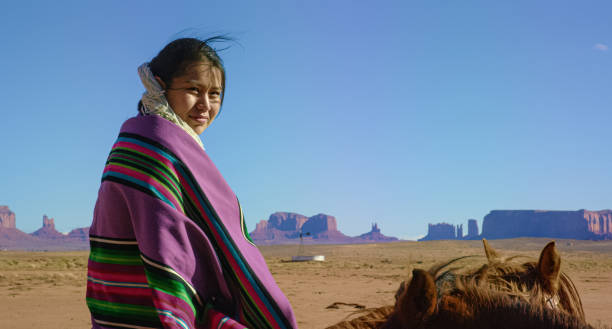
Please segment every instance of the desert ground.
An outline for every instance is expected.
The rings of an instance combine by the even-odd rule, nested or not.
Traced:
[[[428,268],[435,263],[459,256],[472,255],[484,255],[480,241],[432,241],[428,242],[403,242],[355,245],[305,245],[305,254],[326,256],[325,262],[303,262],[295,263],[288,261],[299,251],[296,245],[266,246],[260,247],[275,278],[293,305],[301,329],[322,328],[354,315],[356,309],[352,304],[374,307],[393,303],[394,294],[401,281],[406,279],[413,268]],[[0,328],[22,329],[41,328],[73,329],[90,327],[89,313],[84,301],[86,277],[87,252],[40,252],[0,251]],[[561,253],[563,270],[567,272],[574,281],[581,295],[588,321],[593,324],[612,325],[612,241],[591,241],[557,240],[557,246]],[[549,239],[490,240],[490,245],[504,255],[520,254],[536,258]],[[335,303],[343,303],[334,308],[327,307]]]

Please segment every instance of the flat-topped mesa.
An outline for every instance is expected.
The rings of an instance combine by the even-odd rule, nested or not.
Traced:
[[[301,230],[304,233],[309,233],[316,237],[321,233],[325,233],[338,232],[337,227],[337,222],[335,217],[323,214],[318,214],[308,218],[308,220],[302,225]]]
[[[77,228],[70,231],[67,236],[70,238],[78,239],[84,241],[88,241],[89,237],[89,231],[90,227],[84,227],[82,228]]]
[[[299,239],[301,234],[304,240],[332,241],[336,243],[343,242],[350,242],[351,238],[338,231],[335,217],[323,214],[319,214],[309,217],[304,216],[300,214],[288,212],[278,212],[271,214],[268,220],[262,220],[256,225],[256,229],[249,233],[250,237],[258,243],[290,243],[295,239]]]
[[[256,229],[249,234],[252,239],[257,241],[272,240],[282,240],[294,238],[298,236],[301,228],[308,218],[300,214],[288,212],[276,212],[269,216],[268,220],[262,220],[256,224]]]
[[[482,232],[482,237],[492,239],[523,237],[544,237],[578,239],[612,239],[612,210],[590,211],[582,209],[577,211],[520,210],[494,210],[484,217]]]
[[[418,241],[441,240],[454,240],[457,238],[456,233],[456,228],[454,225],[447,223],[440,223],[436,224],[428,224],[428,234],[423,238]]]
[[[312,244],[317,243],[336,244],[389,242],[398,240],[397,238],[386,236],[382,234],[378,224],[373,223],[370,232],[354,237],[347,236],[338,229],[338,223],[335,217],[321,213],[310,217],[307,217],[299,214],[286,212],[276,212],[270,216],[269,220],[262,220],[256,224],[256,229],[248,234],[256,244],[279,244],[302,243]]]
[[[9,228],[16,229],[16,220],[15,213],[10,210],[8,206],[0,206],[0,228]]]
[[[612,235],[612,210],[591,211],[585,210],[580,210],[583,211],[583,216],[587,222],[588,230],[594,234],[599,235]]]
[[[283,231],[293,231],[300,230],[304,224],[308,219],[307,217],[300,214],[288,212],[277,212],[272,214],[267,222],[267,226],[271,228],[277,229]]]

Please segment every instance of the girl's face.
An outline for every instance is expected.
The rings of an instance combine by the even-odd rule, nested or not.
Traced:
[[[187,66],[184,74],[173,78],[170,85],[166,87],[160,79],[157,79],[166,91],[166,97],[170,106],[178,116],[186,122],[197,134],[201,134],[212,122],[219,112],[221,105],[221,96],[223,91],[221,85],[221,71],[207,62],[198,62]]]

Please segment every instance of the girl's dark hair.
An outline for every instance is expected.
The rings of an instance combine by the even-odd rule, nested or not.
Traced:
[[[213,43],[223,41],[231,41],[227,36],[215,36],[204,40],[193,38],[182,38],[172,41],[163,48],[156,57],[152,59],[149,65],[151,71],[153,75],[157,76],[168,86],[170,86],[172,79],[185,73],[188,66],[196,62],[207,61],[214,67],[218,68],[221,73],[221,85],[222,89],[221,100],[222,104],[225,93],[225,87],[226,75],[222,60],[218,55],[216,50],[210,46]]]

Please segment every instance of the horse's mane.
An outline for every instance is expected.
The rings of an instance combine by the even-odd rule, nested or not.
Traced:
[[[328,329],[369,329],[376,328],[385,322],[394,309],[394,305],[386,305],[386,306],[375,308],[370,308],[356,311],[351,314],[355,315],[364,314],[360,316],[351,320],[346,320],[327,328]]]
[[[487,318],[492,321],[499,319],[506,319],[500,325],[510,328],[506,323],[526,328],[541,328],[545,324],[551,328],[592,328],[586,324],[582,303],[577,290],[571,279],[559,269],[560,259],[552,241],[543,250],[539,261],[520,261],[524,256],[502,258],[483,240],[487,260],[479,265],[474,266],[472,262],[480,256],[467,256],[455,258],[432,266],[427,272],[432,279],[435,286],[437,303],[436,308],[440,314],[439,321],[455,317],[454,322],[446,324],[455,326],[459,323],[471,323],[464,328],[479,328],[483,318]],[[327,329],[364,329],[386,327],[393,327],[388,325],[390,317],[399,317],[398,305],[399,299],[408,295],[404,293],[411,281],[402,282],[396,294],[396,305],[362,310],[355,313],[363,315],[349,321],[343,321]],[[457,305],[464,305],[462,310],[456,309]],[[548,267],[556,269],[549,273]],[[445,328],[444,324],[436,328]]]
[[[500,291],[485,288],[474,280],[470,280],[465,282],[451,294],[445,295],[438,301],[437,312],[430,320],[429,328],[490,328],[507,329],[514,328],[537,329],[582,329],[593,328],[582,319],[571,314],[553,309],[541,304],[531,303],[525,300],[514,298]]]
[[[486,290],[481,288],[480,291],[490,291],[499,292],[511,297],[533,304],[546,305],[552,308],[558,308],[581,319],[585,319],[582,303],[577,290],[573,282],[566,273],[560,272],[557,286],[555,287],[556,295],[545,285],[540,285],[536,261],[517,262],[528,257],[519,255],[503,259],[497,259],[487,262],[476,269],[458,265],[461,261],[479,256],[469,256],[459,257],[433,266],[428,272],[434,277],[438,291],[439,296],[456,293],[461,290],[467,285],[471,285],[473,292],[478,287],[486,286]]]

